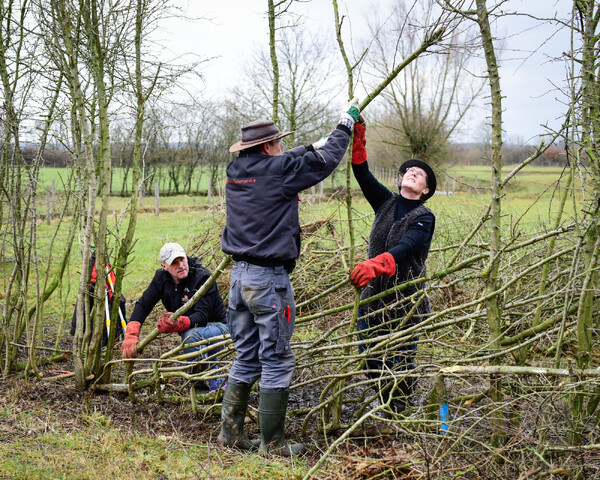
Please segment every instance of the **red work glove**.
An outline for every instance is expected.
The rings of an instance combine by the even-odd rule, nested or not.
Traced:
[[[190,321],[189,317],[183,316],[178,317],[176,320],[171,320],[170,317],[172,314],[172,312],[165,312],[155,327],[162,333],[169,333],[187,331],[190,327]]]
[[[363,288],[368,285],[370,281],[379,276],[384,275],[390,276],[394,274],[396,270],[396,264],[393,256],[389,252],[385,252],[377,256],[364,262],[356,264],[350,275],[350,280],[353,285],[358,288]]]
[[[140,341],[139,334],[141,327],[141,323],[134,321],[127,323],[125,331],[125,336],[122,345],[122,358],[137,358],[137,351],[136,347],[138,342]]]
[[[353,144],[352,153],[352,164],[360,164],[364,163],[367,159],[366,144],[366,125],[362,119],[362,117],[360,117],[359,121],[355,123],[354,128]]]

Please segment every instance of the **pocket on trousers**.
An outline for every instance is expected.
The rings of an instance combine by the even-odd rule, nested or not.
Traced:
[[[276,353],[280,355],[291,353],[290,341],[294,330],[295,322],[295,306],[285,302],[285,296],[281,300],[282,307],[278,315],[278,325],[279,329],[276,349]]]
[[[228,298],[228,309],[235,309],[239,307],[241,300],[239,297],[238,280],[232,276],[230,288]]]
[[[242,295],[244,302],[252,313],[257,314],[273,313],[280,309],[280,297],[276,293],[274,289],[270,278],[260,279],[252,282],[245,282],[242,287]]]

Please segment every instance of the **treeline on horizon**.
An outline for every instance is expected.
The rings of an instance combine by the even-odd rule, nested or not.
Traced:
[[[146,149],[146,165],[155,167],[176,166],[192,170],[198,167],[204,167],[213,166],[217,168],[226,166],[233,158],[226,145],[192,145],[185,143]],[[448,156],[445,166],[462,165],[486,165],[489,157],[488,146],[476,143],[449,143]],[[70,152],[64,148],[47,145],[43,157],[43,167],[60,168],[68,168],[72,166],[72,158]],[[503,163],[507,165],[513,165],[521,163],[533,153],[536,147],[533,145],[507,143],[503,145]],[[558,143],[546,149],[540,157],[534,163],[539,166],[547,166],[560,167],[565,165],[566,154],[564,144]],[[112,152],[113,161],[112,165],[117,168],[131,168],[133,151],[131,146],[113,143]],[[394,156],[375,150],[369,156],[370,163],[375,166],[386,167],[392,167],[400,160]],[[26,164],[31,164],[38,152],[38,146],[28,144],[22,147],[23,157]]]

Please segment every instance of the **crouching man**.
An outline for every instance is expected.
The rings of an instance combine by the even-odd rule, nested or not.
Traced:
[[[122,347],[123,358],[135,358],[137,354],[136,346],[140,340],[139,335],[141,326],[156,304],[160,299],[166,310],[155,327],[162,333],[179,332],[183,343],[193,343],[228,333],[226,310],[215,282],[208,290],[187,312],[189,316],[181,316],[174,320],[169,320],[172,313],[184,305],[203,285],[211,275],[208,269],[202,266],[198,258],[189,258],[179,243],[167,243],[160,249],[160,260],[162,267],[156,271],[154,277],[136,304],[127,326]],[[208,380],[211,393],[224,386],[225,378]],[[183,353],[189,353],[206,347],[204,346],[185,349]],[[202,356],[213,356],[219,350],[214,350]]]

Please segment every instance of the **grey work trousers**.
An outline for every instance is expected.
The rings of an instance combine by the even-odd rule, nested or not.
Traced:
[[[237,383],[252,384],[260,377],[260,389],[281,391],[289,389],[295,366],[295,358],[290,346],[290,340],[294,330],[295,320],[295,305],[292,288],[288,273],[282,266],[274,267],[262,267],[243,261],[237,261],[232,269],[228,319],[230,334],[234,342],[237,353],[228,377]]]

